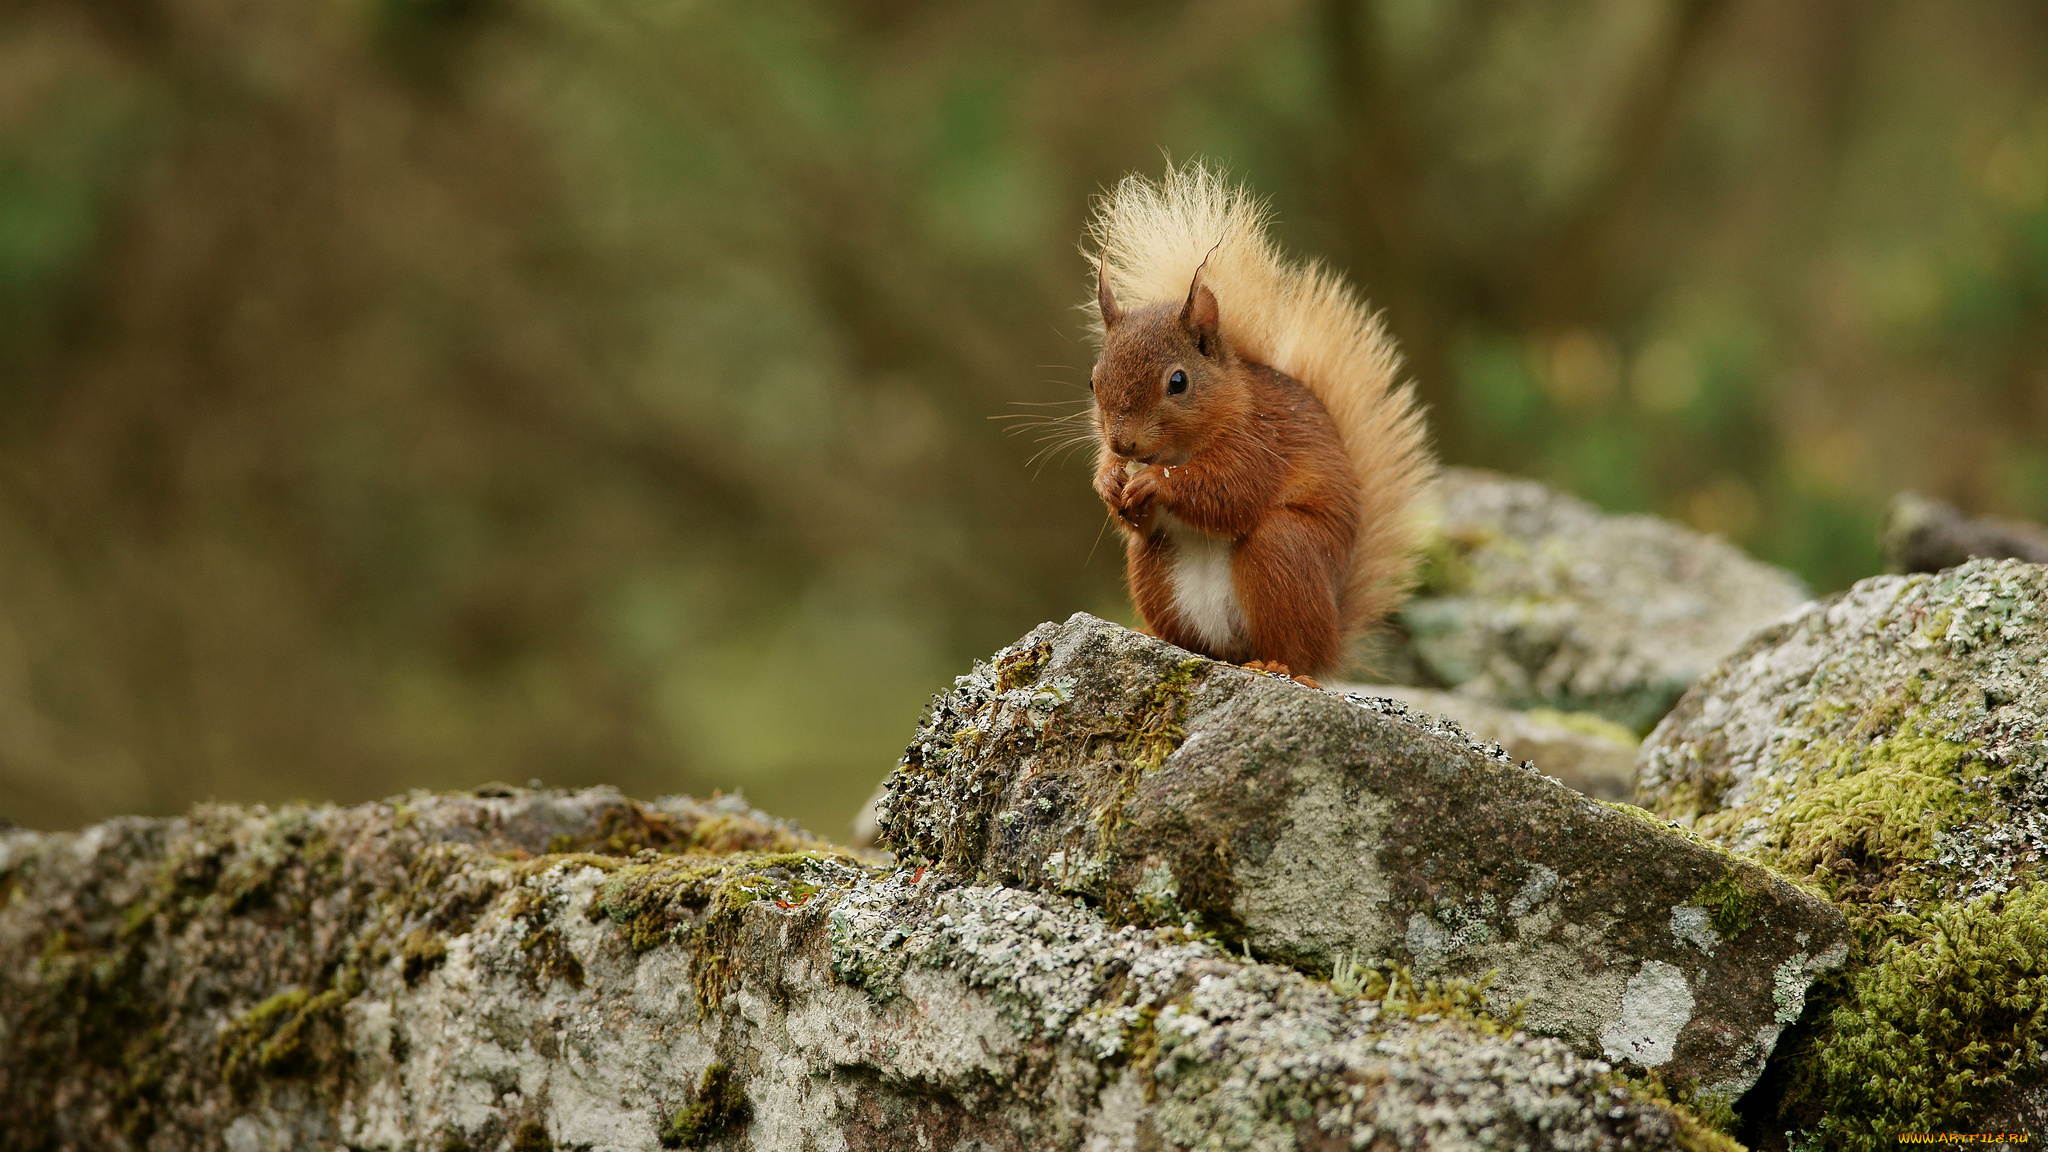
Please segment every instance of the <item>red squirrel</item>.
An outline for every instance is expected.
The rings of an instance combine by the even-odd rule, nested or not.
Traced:
[[[1343,664],[1346,638],[1379,623],[1408,588],[1420,533],[1414,504],[1434,470],[1411,389],[1394,384],[1398,361],[1382,328],[1340,281],[1321,269],[1282,260],[1264,235],[1265,208],[1200,165],[1171,170],[1160,185],[1128,176],[1102,204],[1093,227],[1102,349],[1090,379],[1100,459],[1093,484],[1126,538],[1128,584],[1148,630],[1162,639],[1214,658],[1300,675],[1325,675]]]

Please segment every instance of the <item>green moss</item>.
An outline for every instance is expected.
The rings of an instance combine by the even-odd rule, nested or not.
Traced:
[[[663,1148],[678,1149],[697,1148],[746,1124],[751,1118],[751,1107],[743,1087],[736,1081],[727,1065],[719,1061],[707,1067],[697,1088],[690,1092],[685,1102],[660,1125],[657,1136]]]
[[[1648,810],[1629,804],[1595,799],[1595,803],[1625,816],[1648,824],[1661,830],[1667,830],[1669,822]]]
[[[1640,1078],[1621,1072],[1611,1073],[1608,1081],[1636,1098],[1657,1103],[1671,1112],[1677,1122],[1672,1147],[1683,1152],[1744,1152],[1743,1146],[1731,1136],[1739,1120],[1729,1099],[1717,1096],[1698,1096],[1686,1091],[1670,1092],[1656,1069],[1651,1069]]]
[[[554,1152],[555,1146],[544,1125],[538,1121],[528,1120],[518,1125],[514,1132],[510,1146],[511,1152]]]
[[[631,856],[640,851],[669,852],[687,851],[694,844],[696,828],[667,814],[636,803],[628,802],[605,810],[599,817],[597,830],[583,835],[559,834],[549,840],[548,853],[556,856],[580,853],[607,856]]]
[[[199,916],[247,915],[277,908],[302,912],[307,903],[295,890],[308,874],[329,875],[338,865],[336,848],[287,812],[283,831],[263,836],[252,848],[263,860],[240,860],[238,846],[205,839],[164,859],[155,869],[141,900],[113,911],[111,932],[92,925],[53,928],[44,938],[28,988],[33,999],[7,1005],[20,1047],[11,1064],[26,1076],[14,1086],[23,1105],[16,1120],[33,1128],[44,1104],[33,1074],[44,1070],[76,1077],[82,1069],[101,1086],[115,1126],[138,1147],[149,1142],[174,1077],[185,1073],[190,1059],[174,1048],[163,982],[151,975],[151,956],[171,936]],[[280,1046],[275,1059],[289,1072],[308,1053],[303,1028]],[[302,862],[290,853],[311,847],[315,859]]]
[[[1046,642],[1040,642],[1030,647],[1001,656],[996,660],[996,690],[1001,693],[1035,682],[1051,655],[1051,645]]]
[[[502,893],[499,884],[515,881],[519,876],[495,858],[481,856],[471,847],[459,844],[437,844],[426,848],[410,860],[404,887],[386,898],[382,912],[385,923],[395,925],[423,923],[433,931],[448,937],[469,933],[476,917]],[[472,882],[452,891],[450,882],[460,873],[467,873]]]
[[[1204,658],[1189,658],[1177,662],[1139,696],[1135,706],[1113,720],[1108,731],[1095,733],[1084,744],[1084,755],[1098,739],[1114,740],[1119,768],[1100,774],[1107,787],[1098,787],[1088,806],[1103,836],[1104,850],[1114,849],[1123,821],[1123,811],[1147,773],[1156,771],[1187,738],[1183,723],[1198,674],[1212,663]]]
[[[361,980],[353,970],[343,970],[331,987],[317,993],[295,988],[273,996],[236,1018],[218,1040],[222,1079],[239,1092],[245,1093],[263,1077],[314,1077],[331,1070],[347,1058],[341,1008],[362,989]]]
[[[143,900],[128,906],[122,910],[118,932],[121,938],[130,938],[137,934],[155,914],[157,910],[156,904],[149,900]]]
[[[1498,1036],[1508,1036],[1519,1030],[1528,1003],[1526,999],[1515,1002],[1502,1013],[1489,1008],[1485,994],[1498,973],[1491,969],[1476,981],[1459,977],[1415,983],[1410,972],[1404,966],[1396,966],[1390,974],[1387,991],[1381,999],[1383,1010],[1398,1012],[1418,1020],[1441,1019],[1458,1021]]]
[[[1148,1004],[1138,1007],[1136,1020],[1125,1034],[1122,1051],[1132,1067],[1137,1068],[1149,1080],[1152,1069],[1157,1065],[1160,1049],[1160,1043],[1157,1022],[1161,1008]]]
[[[155,1110],[160,1103],[161,1087],[174,1068],[177,1058],[171,1051],[165,1031],[159,1026],[130,1037],[123,1045],[120,1079],[114,1096],[118,1113],[122,1114],[122,1132],[132,1140],[143,1141],[155,1129]]]
[[[1703,837],[1696,832],[1646,809],[1631,804],[1595,799],[1594,803],[1615,813],[1654,828],[1660,835],[1681,837],[1697,846],[1709,849],[1732,864],[1740,859],[1719,844]]]
[[[1824,782],[1800,793],[1785,808],[1780,826],[1785,829],[1777,864],[1794,874],[1827,881],[1839,872],[1889,869],[1932,859],[1937,831],[1963,823],[1976,805],[1956,780],[1914,764],[1880,762],[1848,776]]]
[[[1930,703],[1921,702],[1922,682],[1910,678],[1887,702],[1860,715],[1848,732],[1793,745],[1781,754],[1788,768],[1771,796],[1715,814],[1701,825],[1707,834],[1725,837],[1759,814],[1765,814],[1774,834],[1761,850],[1764,862],[1830,893],[1860,926],[1868,927],[1865,910],[1917,899],[1925,884],[1921,866],[1934,858],[1937,835],[1977,817],[1984,802],[1960,782],[1967,765],[1981,755],[1977,742],[1952,740],[1940,732]],[[1824,715],[1842,716],[1846,710],[1824,704],[1808,710],[1807,723],[1825,723]]]
[[[1382,1011],[1422,1022],[1455,1021],[1495,1036],[1510,1036],[1519,1029],[1529,1001],[1525,999],[1510,1005],[1503,1015],[1487,1005],[1486,994],[1498,972],[1491,969],[1476,981],[1458,977],[1416,983],[1409,967],[1396,964],[1384,970],[1364,964],[1348,956],[1340,956],[1329,979],[1330,989],[1342,998],[1378,1001]]]
[[[981,745],[985,733],[981,728],[969,725],[956,730],[948,741],[948,745],[951,751],[961,758],[972,757]]]
[[[10,1019],[13,1049],[7,1062],[15,1077],[9,1115],[14,1127],[34,1132],[50,1124],[54,1085],[64,1080],[92,1082],[115,1127],[138,1148],[150,1142],[175,1077],[185,1073],[190,1060],[174,1048],[164,981],[152,971],[151,958],[166,936],[202,911],[229,903],[218,892],[227,850],[202,841],[196,848],[174,854],[154,869],[141,899],[124,907],[95,912],[89,899],[72,906],[85,920],[66,916],[43,935],[31,969],[1,992],[0,1012]]]
[[[2035,885],[2013,894],[1988,896],[1939,908],[1921,917],[1894,917],[1892,936],[1877,947],[1871,963],[1851,977],[1847,994],[1832,1010],[1799,1093],[1826,1103],[1816,1134],[1827,1147],[1861,1150],[1892,1146],[1898,1131],[1965,1130],[2000,1095],[2026,1083],[2048,1053],[2048,886]]]
[[[1711,926],[1722,939],[1731,940],[1738,936],[1753,923],[1760,900],[1766,895],[1761,878],[1749,878],[1738,869],[1730,868],[1716,879],[1700,886],[1688,898],[1686,903],[1707,910]]]
[[[1178,662],[1141,695],[1139,707],[1126,718],[1127,733],[1122,746],[1123,758],[1143,772],[1155,771],[1186,738],[1182,723],[1197,675],[1209,662],[1199,658],[1189,658]]]
[[[1789,728],[1814,734],[1781,747],[1769,790],[1700,821],[1700,831],[1717,838],[1745,837],[1760,861],[1824,892],[1843,910],[1855,936],[1849,964],[1808,993],[1809,1015],[1780,1041],[1777,1063],[1787,1078],[1784,1096],[1771,1104],[1776,1131],[1799,1129],[1822,1147],[1861,1149],[1889,1146],[1898,1132],[1962,1127],[2040,1053],[2048,941],[2043,898],[2031,895],[1949,904],[1939,839],[1981,819],[2003,768],[1984,762],[1979,741],[1955,738],[1940,688],[1924,672],[1903,677],[1884,698],[1868,706],[1824,696],[1784,719]],[[1767,832],[1759,839],[1751,822],[1761,818]],[[1945,633],[1947,622],[1927,623]]]
[[[416,986],[426,975],[445,961],[447,948],[446,940],[423,927],[410,932],[399,942],[398,953],[402,958],[402,976],[408,987]]]
[[[784,909],[803,905],[828,881],[817,872],[829,864],[859,869],[858,862],[818,852],[767,854],[740,853],[721,857],[684,856],[624,867],[609,877],[598,893],[594,909],[620,926],[636,952],[674,942],[689,948],[700,1010],[707,1016],[722,1001],[729,981],[744,908],[761,899],[771,899]]]
[[[1732,1100],[1725,1096],[1717,1095],[1688,1095],[1684,1105],[1692,1115],[1711,1128],[1718,1134],[1729,1138],[1728,1143],[1730,1147],[1740,1147],[1731,1136],[1739,1121]]]
[[[228,1079],[235,1080],[244,1069],[254,1063],[259,1049],[244,1042],[250,1039],[260,1043],[269,1039],[290,1019],[301,1016],[312,994],[302,989],[294,989],[273,996],[236,1018],[229,1030],[236,1040],[223,1043],[223,1070]]]
[[[728,861],[686,858],[625,867],[609,877],[598,893],[598,908],[624,931],[628,944],[638,953],[664,944],[684,942],[695,928],[692,913],[709,901],[705,886],[721,874]]]

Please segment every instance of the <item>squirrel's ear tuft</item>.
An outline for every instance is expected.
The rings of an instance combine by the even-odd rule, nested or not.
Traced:
[[[1182,325],[1195,340],[1202,355],[1213,357],[1220,351],[1219,328],[1219,305],[1214,293],[1197,279],[1192,284],[1180,317]]]
[[[1105,331],[1115,326],[1122,317],[1123,313],[1116,300],[1109,281],[1105,254],[1100,261],[1098,269],[1098,305]]]

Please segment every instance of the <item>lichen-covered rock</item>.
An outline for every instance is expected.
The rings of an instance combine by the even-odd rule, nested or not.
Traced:
[[[636,852],[782,852],[820,848],[796,828],[728,801],[633,803],[611,789],[539,794],[492,785],[466,797],[425,796],[345,809],[201,807],[179,820],[121,819],[69,834],[0,831],[0,1103],[0,1149],[251,1148],[330,1146],[364,1035],[390,1018],[362,997],[390,981],[414,986],[460,955],[487,912],[519,934],[510,968],[536,988],[581,978],[563,927],[520,914],[534,859],[609,859]],[[520,1110],[478,1105],[513,1125]],[[258,1140],[244,1118],[259,1114],[266,1133]]]
[[[73,834],[5,833],[0,855],[0,1149],[361,1150],[946,1149],[1728,1149],[1730,1142],[1557,1042],[1510,1032],[1475,1010],[1469,988],[1385,989],[1367,1000],[1286,968],[1248,962],[1182,930],[1117,927],[1073,898],[964,884],[936,869],[886,872],[824,848],[740,805],[625,801],[612,792],[526,793],[424,798],[343,809],[203,809],[182,820],[121,820]]]
[[[1592,506],[1536,483],[1468,469],[1446,469],[1436,493],[1440,519],[1419,593],[1399,613],[1395,649],[1379,657],[1390,672],[1408,671],[1417,684],[1446,686],[1509,707],[1596,712],[1641,733],[1653,725],[1693,681],[1755,632],[1805,601],[1808,593],[1791,574],[1754,560],[1722,540],[1649,515],[1606,515]]]
[[[1563,713],[1547,709],[1520,710],[1508,708],[1468,695],[1414,686],[1332,683],[1325,686],[1334,691],[1399,700],[1415,711],[1448,719],[1482,743],[1497,743],[1513,760],[1533,762],[1541,772],[1592,798],[1626,802],[1633,798],[1640,740],[1633,732],[1609,719],[1588,713]]]
[[[1667,1084],[1729,1100],[1753,1083],[1781,1028],[1797,1016],[1809,981],[1841,960],[1847,941],[1841,917],[1829,903],[1632,809],[1595,802],[1392,700],[1342,696],[1203,658],[1081,613],[1061,625],[1045,624],[967,676],[937,702],[892,780],[879,818],[885,841],[900,854],[994,883],[1083,895],[1125,922],[1212,930],[1262,956],[1323,973],[1353,962],[1476,979],[1491,971],[1494,1006],[1527,999],[1527,1026],[1592,1054],[1658,1071]]]
[[[1330,682],[1324,686],[1335,692],[1396,699],[1413,710],[1452,721],[1481,743],[1497,743],[1513,760],[1533,762],[1541,772],[1594,799],[1628,802],[1633,799],[1640,738],[1626,727],[1593,713],[1564,713],[1548,709],[1514,710],[1470,695],[1409,685]],[[849,827],[848,844],[861,848],[874,848],[878,840],[877,810],[886,793],[886,777],[877,786]]]
[[[1871,578],[1764,631],[1696,685],[1644,743],[1638,793],[1645,806],[1733,850],[1824,887],[1841,903],[1860,937],[1852,972],[1827,994],[1810,1043],[1811,1063],[1794,1071],[1780,1126],[1817,1130],[1834,1146],[1876,1148],[1901,1131],[1988,1130],[1986,1124],[2048,1114],[2042,1074],[2048,1057],[2048,888],[2040,880],[2048,839],[2048,567],[2011,561],[1975,561],[1938,574]]]

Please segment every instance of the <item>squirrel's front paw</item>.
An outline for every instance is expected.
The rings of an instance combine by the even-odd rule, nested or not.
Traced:
[[[1124,503],[1124,472],[1120,461],[1114,468],[1106,467],[1098,470],[1094,478],[1094,491],[1109,509],[1121,515]]]
[[[1150,465],[1138,471],[1123,483],[1121,515],[1128,521],[1135,523],[1145,517],[1153,504],[1163,493],[1159,469]]]

